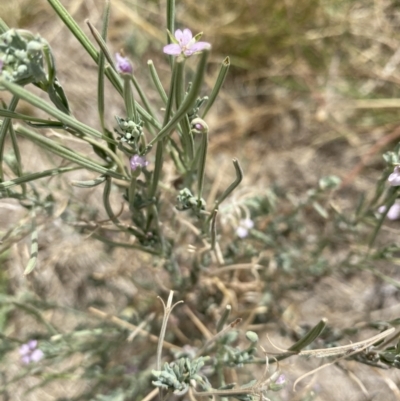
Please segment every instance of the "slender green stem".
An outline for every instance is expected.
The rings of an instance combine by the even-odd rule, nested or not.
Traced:
[[[13,126],[11,123],[9,131],[15,157],[16,161],[16,172],[18,177],[22,177],[23,173],[22,162],[21,156],[15,131]],[[25,198],[26,195],[26,187],[25,183],[21,183],[22,193]]]
[[[0,18],[0,34],[4,33],[10,29],[8,26],[2,18]]]
[[[201,202],[204,183],[204,179],[205,171],[206,161],[208,146],[208,127],[200,134],[202,135],[200,148],[199,149],[199,164],[197,177],[198,183],[198,199],[199,203]]]
[[[110,203],[110,196],[112,184],[112,180],[111,177],[107,177],[105,183],[103,194],[103,202],[106,212],[110,219],[114,224],[117,227],[122,231],[128,232],[134,235],[139,238],[143,236],[139,231],[132,227],[128,227],[122,224],[118,218],[114,213],[112,209],[112,207]]]
[[[4,109],[0,109],[0,117],[4,117],[14,119],[24,120],[30,122],[35,122],[44,124],[46,123],[53,122],[54,124],[54,121],[50,121],[45,119],[39,118],[14,112],[12,112],[9,110]]]
[[[166,9],[167,13],[166,17],[167,19],[167,28],[169,32],[173,35],[174,35],[175,27],[175,0],[167,0],[167,5]],[[171,70],[173,67],[173,57],[169,55],[169,59]],[[171,40],[168,34],[167,35],[167,43],[170,44]]]
[[[126,180],[127,178],[125,176],[118,173],[101,165],[90,159],[86,156],[82,155],[77,152],[67,148],[59,144],[54,141],[47,138],[23,126],[16,127],[16,132],[24,137],[28,138],[33,142],[37,144],[41,147],[49,151],[75,163],[81,166],[90,170],[98,172],[98,173],[108,175],[118,179]]]
[[[193,82],[192,86],[189,92],[185,98],[181,106],[174,115],[169,121],[161,130],[155,138],[150,142],[148,146],[150,146],[168,136],[177,125],[185,114],[190,110],[198,96],[202,84],[206,66],[208,55],[208,51],[204,50],[201,56]]]
[[[133,75],[132,74],[131,79],[133,84],[140,98],[143,103],[145,109],[154,119],[155,117],[155,113],[150,104],[145,93],[140,86],[135,76]]]
[[[218,209],[215,209],[212,214],[211,219],[210,235],[211,237],[211,250],[214,250],[217,242],[217,237],[216,222],[216,218],[218,213]]]
[[[39,249],[38,244],[38,231],[36,225],[36,218],[35,220],[36,215],[33,209],[32,214],[32,223],[31,244],[31,248],[29,261],[24,271],[24,275],[28,275],[29,274],[33,271],[37,264],[38,250]]]
[[[152,181],[149,193],[149,199],[153,198],[156,194],[158,186],[159,181],[161,174],[163,162],[163,154],[165,145],[164,141],[158,141],[156,151],[155,164],[153,174]],[[172,73],[170,87],[170,91],[166,108],[164,116],[164,126],[168,125],[172,112],[173,103],[175,90],[176,88],[177,67],[175,66]],[[151,219],[151,212],[149,215],[149,219]]]
[[[101,50],[98,54],[99,58],[102,53],[109,63],[112,68],[116,71],[113,58],[107,46],[106,41],[110,11],[110,5],[108,0],[107,2],[105,13],[103,18],[103,22],[102,33],[100,34],[97,30],[91,23],[88,19],[85,21],[89,28],[94,38],[99,46]]]
[[[101,143],[98,142],[98,141],[88,137],[85,137],[84,140],[95,148],[99,149],[109,156],[111,160],[115,161],[114,162],[118,167],[118,171],[123,175],[125,171],[125,169],[124,165],[122,161],[117,154],[112,151],[109,147],[105,146]]]
[[[81,188],[91,188],[99,185],[103,183],[106,179],[107,178],[103,175],[101,175],[101,176],[97,178],[92,180],[82,181],[78,181],[74,180],[70,181],[71,185]]]
[[[0,132],[0,181],[4,181],[3,164],[3,158],[5,142],[6,136],[12,122],[10,118],[5,118],[2,123],[1,125]],[[14,95],[9,105],[8,110],[12,112],[14,112],[16,108],[19,101],[19,97],[15,95]]]
[[[189,118],[185,115],[180,123],[181,131],[181,138],[182,146],[184,150],[184,156],[187,165],[193,159],[194,155],[194,142],[191,133]],[[175,94],[175,99],[176,109],[180,109],[179,108],[183,102],[185,95],[185,80],[184,73],[185,59],[180,60],[178,59],[176,63]]]
[[[175,0],[167,0],[167,29],[173,34],[174,34],[175,28]],[[168,38],[168,43],[170,43],[169,36]]]
[[[92,43],[79,26],[74,19],[68,12],[64,7],[59,0],[47,0],[51,6],[60,18],[81,44],[89,54],[95,61],[97,64],[98,58],[98,53]]]
[[[161,99],[165,105],[166,105],[168,101],[168,97],[162,85],[158,75],[156,69],[152,60],[149,60],[147,64],[148,64],[149,69],[152,80],[157,91],[158,92]]]
[[[217,324],[216,331],[218,333],[223,329],[225,325],[228,320],[232,309],[231,305],[226,305],[222,315]]]
[[[99,55],[98,72],[98,81],[97,92],[98,110],[100,122],[102,129],[103,134],[107,134],[108,132],[105,128],[105,94],[104,90],[105,80],[105,51],[102,50]],[[105,4],[105,8],[103,16],[103,20],[101,36],[104,41],[106,41],[108,32],[108,27],[110,15],[110,1],[106,0]],[[90,29],[92,27],[88,24]]]
[[[183,59],[178,58],[175,63],[176,72],[175,83],[175,90],[174,90],[176,109],[178,110],[182,103],[185,95],[185,80],[184,73],[185,61],[184,57]]]
[[[13,83],[9,82],[5,80],[1,80],[1,85],[16,96],[26,101],[34,106],[39,109],[43,110],[48,114],[54,117],[66,125],[83,134],[94,137],[103,139],[110,142],[111,140],[96,130],[80,122],[74,118],[68,115],[54,107],[49,104],[42,99],[23,88]]]
[[[136,122],[134,123],[138,123],[138,116],[135,104],[135,102],[131,85],[131,76],[127,74],[123,74],[124,85],[123,94],[126,112],[129,120]]]
[[[233,162],[236,174],[236,178],[232,184],[226,189],[216,201],[215,203],[215,207],[218,207],[236,188],[241,182],[243,178],[243,171],[237,159],[233,159]]]
[[[204,118],[214,103],[225,80],[229,69],[230,64],[230,60],[227,56],[223,61],[220,69],[219,74],[216,80],[216,82],[207,102],[206,105],[205,109],[202,115],[202,118]]]

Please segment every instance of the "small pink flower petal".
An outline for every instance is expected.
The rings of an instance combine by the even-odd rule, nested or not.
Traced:
[[[34,362],[38,362],[44,357],[44,353],[39,349],[37,349],[33,351],[30,357],[31,361]]]
[[[176,39],[177,40],[181,43],[183,39],[183,34],[182,30],[178,29],[177,29],[174,34],[174,35]]]
[[[399,220],[400,218],[400,200],[396,200],[396,201],[390,208],[386,216],[389,220]],[[382,214],[386,212],[387,208],[385,205],[378,207],[378,212]]]
[[[193,36],[191,31],[187,28],[183,30],[183,33],[181,43],[184,46],[188,45],[190,41],[191,41]]]
[[[30,356],[28,355],[24,356],[21,358],[22,363],[25,364],[29,364],[31,360],[30,361]]]
[[[23,356],[24,356],[30,353],[30,348],[28,344],[24,344],[20,346],[19,351],[20,355]]]
[[[174,56],[178,56],[181,54],[182,50],[179,44],[169,44],[165,46],[164,45],[163,52],[166,54]]]
[[[208,49],[212,46],[209,43],[205,42],[196,42],[187,49],[184,52],[186,56],[189,56],[193,54],[201,51],[207,49]]]
[[[392,174],[389,175],[388,180],[390,185],[393,186],[400,186],[400,167],[398,166],[396,166]]]
[[[383,206],[381,206],[378,208],[378,212],[382,214],[385,213],[386,210],[386,206],[384,204]]]
[[[149,163],[144,156],[135,155],[131,157],[130,162],[130,166],[133,171],[135,171],[138,167],[142,167],[142,168],[146,167]]]
[[[26,344],[29,346],[30,350],[34,350],[37,346],[37,340],[31,340]]]
[[[248,236],[248,229],[244,228],[246,227],[240,226],[236,229],[236,233],[238,237],[242,239]]]
[[[116,64],[117,71],[120,73],[128,74],[132,74],[133,72],[133,68],[131,63],[128,58],[124,57],[121,56],[120,53],[116,53],[116,55],[115,55],[117,63]]]
[[[254,227],[254,223],[251,219],[247,218],[245,219],[244,219],[240,221],[240,225],[246,227],[248,229],[252,229]]]

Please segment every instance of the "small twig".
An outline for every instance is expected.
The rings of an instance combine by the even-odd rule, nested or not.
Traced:
[[[149,401],[153,399],[157,394],[158,392],[158,388],[156,388],[152,390],[146,397],[141,400],[142,401]]]
[[[186,304],[184,307],[184,311],[203,335],[207,340],[210,340],[213,336],[212,334],[207,328],[197,317]]]
[[[258,264],[249,263],[245,263],[247,264],[241,264],[231,265],[220,267],[216,269],[209,272],[208,273],[209,276],[213,276],[220,275],[227,272],[232,271],[238,270],[253,269],[260,269],[264,266],[262,266]]]
[[[196,358],[200,356],[214,343],[222,337],[230,330],[236,327],[242,320],[241,318],[238,318],[235,320],[215,335],[211,338],[204,344],[202,348],[200,348],[196,354]]]
[[[175,306],[176,306],[184,301],[179,301],[172,305],[173,297],[173,291],[170,291],[168,299],[166,305],[161,297],[158,297],[162,304],[164,309],[164,313],[163,320],[161,328],[160,333],[157,349],[156,367],[157,371],[161,371],[161,362],[162,352],[165,334],[168,321],[170,315]],[[158,390],[161,400],[163,400],[163,388],[159,386]]]
[[[106,313],[100,310],[93,307],[88,307],[89,312],[101,318],[106,319],[126,329],[133,331],[133,332],[137,330],[141,334],[148,337],[151,342],[158,343],[159,341],[159,337],[150,333],[147,331],[138,327],[138,326],[132,324],[115,316]],[[182,350],[180,349],[182,348],[171,343],[164,341],[163,346],[168,349]]]

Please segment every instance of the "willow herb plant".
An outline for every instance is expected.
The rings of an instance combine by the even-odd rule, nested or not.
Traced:
[[[8,29],[2,24],[3,32],[0,38],[1,63],[1,88],[11,93],[13,97],[8,107],[1,110],[2,117],[0,151],[1,169],[0,173],[2,197],[13,197],[25,201],[26,206],[34,210],[40,202],[33,191],[27,191],[26,183],[48,176],[58,175],[79,168],[97,172],[99,177],[88,182],[74,182],[74,185],[87,188],[102,185],[104,207],[110,219],[120,231],[132,235],[133,242],[123,245],[168,259],[172,251],[171,239],[163,235],[160,211],[163,199],[159,185],[166,157],[172,159],[183,183],[176,195],[178,210],[191,210],[197,217],[197,222],[202,236],[210,241],[214,234],[211,229],[220,203],[240,184],[242,172],[238,161],[233,160],[237,178],[213,205],[207,206],[203,197],[203,193],[209,129],[204,119],[222,87],[229,65],[229,58],[224,59],[214,87],[209,96],[200,96],[209,51],[211,47],[210,43],[200,41],[201,33],[193,37],[189,29],[174,31],[173,3],[168,5],[168,39],[170,43],[164,47],[164,53],[171,56],[171,79],[168,94],[162,86],[153,62],[148,62],[149,74],[164,106],[164,115],[161,121],[136,79],[132,65],[128,58],[119,53],[113,56],[107,48],[106,37],[109,12],[109,3],[106,10],[103,29],[101,33],[87,20],[89,27],[99,47],[98,51],[58,1],[49,2],[98,65],[98,109],[102,131],[97,130],[75,119],[71,111],[64,91],[58,79],[54,58],[50,47],[43,38],[25,31]],[[18,147],[17,135],[27,138],[43,148],[69,161],[72,165],[32,174],[25,174]],[[41,135],[38,131],[50,128],[56,129],[85,141],[91,146],[101,161],[94,160]],[[105,124],[106,102],[103,83],[106,77],[124,100],[126,116],[115,116],[117,127],[114,133]],[[109,199],[111,189],[114,184],[127,188],[124,197],[131,214],[131,224],[121,222],[115,213]],[[21,98],[51,116],[52,120],[36,118],[15,112]],[[9,166],[16,177],[6,181],[4,171],[7,160],[4,156],[4,146],[8,135],[11,139],[16,162]],[[190,56],[198,58],[197,68],[192,82],[186,82],[185,63]],[[33,84],[48,93],[52,105],[30,92],[24,87],[29,84]],[[27,125],[13,126],[11,121],[23,120]],[[98,238],[112,244],[105,236],[95,234]],[[149,166],[149,158],[154,159],[154,166]]]
[[[165,90],[152,60],[147,62],[148,74],[160,100],[153,104],[136,78],[132,62],[122,51],[113,55],[107,47],[107,34],[111,4],[106,1],[102,28],[100,32],[87,20],[96,47],[58,0],[47,0],[53,9],[97,65],[98,69],[97,103],[100,131],[75,118],[57,73],[56,64],[51,48],[45,39],[28,31],[8,28],[4,22],[0,21],[0,89],[12,96],[7,106],[3,100],[0,110],[0,198],[14,198],[31,213],[31,256],[25,270],[26,275],[32,274],[36,266],[38,247],[38,231],[35,224],[36,216],[47,209],[51,200],[43,198],[34,181],[81,169],[96,173],[96,177],[88,181],[74,181],[70,184],[82,188],[102,187],[104,209],[112,226],[101,224],[82,226],[95,238],[105,243],[109,248],[122,247],[146,253],[164,265],[173,290],[184,296],[200,284],[200,273],[215,262],[225,273],[239,257],[256,257],[257,262],[245,267],[255,271],[262,265],[264,257],[259,247],[276,247],[278,234],[272,231],[281,224],[276,218],[264,232],[255,228],[254,219],[258,215],[272,214],[278,196],[271,188],[266,197],[249,199],[242,205],[236,232],[238,241],[221,250],[217,219],[222,203],[234,193],[244,177],[238,160],[233,160],[234,181],[209,204],[205,201],[207,160],[210,129],[206,116],[217,98],[229,68],[229,58],[224,59],[213,87],[207,95],[203,94],[203,83],[211,44],[201,40],[202,33],[194,35],[189,29],[175,29],[175,0],[167,0],[166,18],[167,44],[162,48],[171,68],[169,87]],[[108,367],[109,353],[120,343],[121,331],[111,327],[78,327],[66,334],[45,320],[40,311],[44,304],[32,299],[25,303],[12,297],[0,297],[0,303],[21,309],[34,316],[45,328],[46,334],[23,340],[6,337],[0,352],[2,358],[19,345],[21,360],[27,370],[14,378],[5,377],[0,392],[7,394],[7,386],[34,372],[42,378],[41,385],[62,376],[71,377],[69,369],[59,374],[47,373],[44,367],[52,360],[56,364],[75,353],[88,355],[82,377],[95,382],[89,391],[74,396],[73,400],[132,400],[147,395],[146,400],[159,393],[161,399],[168,399],[171,394],[182,396],[189,392],[191,397],[232,397],[244,401],[267,398],[271,391],[281,391],[287,379],[281,373],[278,362],[293,355],[310,355],[312,351],[305,350],[327,327],[324,319],[302,335],[298,341],[286,351],[270,356],[256,356],[263,349],[255,332],[246,331],[245,347],[237,345],[239,318],[230,321],[231,305],[226,305],[214,331],[202,347],[179,347],[165,340],[168,320],[174,307],[172,290],[164,309],[164,316],[158,337],[143,329],[148,320],[136,326],[115,317],[111,320],[129,332],[131,342],[140,333],[158,344],[155,365],[149,366],[147,354],[140,355],[141,367]],[[390,345],[395,338],[390,322],[376,326],[382,333],[351,346],[314,350],[314,355],[354,359],[380,367],[399,367],[399,345]],[[168,192],[173,192],[176,200],[174,211],[185,215],[202,248],[195,253],[187,278],[180,274],[178,257],[173,235],[166,229],[172,218],[165,205]],[[19,150],[19,138],[28,139],[45,151],[60,157],[64,161],[59,167],[32,173],[24,171],[24,159]],[[307,198],[292,214],[293,222],[301,208],[311,206],[325,219],[328,213],[319,203],[324,196],[340,184],[335,176],[321,180],[319,189],[308,193]],[[258,379],[238,386],[226,381],[223,373],[226,368],[236,369],[251,364],[265,365]],[[115,116],[115,128],[108,125],[105,80],[110,82],[124,102],[124,116]],[[98,158],[91,157],[42,134],[50,129],[59,131],[61,137],[75,137],[92,148]],[[131,220],[122,219],[111,199],[111,191],[116,189],[122,196]],[[178,180],[169,188],[162,184],[165,163],[173,163]],[[18,112],[18,105],[21,99],[50,117],[40,118]],[[397,197],[397,192],[385,203],[382,220],[391,211]],[[187,82],[187,59],[195,60],[196,66],[192,79]],[[286,266],[293,254],[284,249],[277,259]],[[29,91],[29,85],[33,85],[46,93],[48,101]],[[390,178],[392,185],[399,185],[399,172],[397,168]],[[163,351],[167,347],[174,356],[163,364]],[[241,241],[249,237],[254,240],[255,246],[246,245],[241,251]],[[94,307],[91,312],[103,318],[108,316]],[[261,273],[261,279],[268,280],[267,272]],[[141,369],[140,375],[133,374],[134,369]],[[6,144],[10,145],[12,151],[6,152]],[[299,279],[305,270],[298,270]],[[315,267],[322,267],[319,259]]]

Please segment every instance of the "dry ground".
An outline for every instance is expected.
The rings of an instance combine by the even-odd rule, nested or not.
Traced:
[[[230,182],[230,161],[233,156],[242,161],[245,172],[243,191],[261,191],[276,182],[298,197],[315,186],[320,177],[327,174],[336,174],[346,182],[337,199],[345,209],[353,207],[361,190],[371,194],[376,181],[384,167],[380,154],[399,138],[397,105],[383,104],[382,98],[396,99],[400,77],[397,71],[400,36],[397,31],[400,11],[395,2],[338,2],[284,1],[282,7],[266,0],[264,8],[252,0],[241,2],[222,2],[218,5],[206,1],[194,6],[187,0],[178,5],[178,22],[205,33],[205,39],[214,44],[208,82],[215,76],[218,64],[225,56],[232,55],[232,70],[216,109],[209,117],[211,132],[211,156],[207,174],[211,181],[223,174],[221,186]],[[86,305],[98,295],[86,289],[85,281],[91,274],[109,277],[111,284],[108,292],[102,295],[110,313],[119,314],[125,305],[119,303],[127,296],[152,303],[158,290],[154,287],[141,294],[123,278],[134,269],[142,282],[152,281],[145,269],[136,267],[128,250],[115,252],[113,259],[107,258],[100,244],[79,234],[56,219],[43,222],[41,234],[40,272],[35,280],[21,279],[27,244],[14,245],[8,266],[12,291],[34,289],[68,306]],[[326,316],[331,326],[340,329],[374,320],[389,320],[399,317],[396,287],[384,283],[368,272],[360,272],[347,278],[340,272],[333,272],[311,288],[289,291],[274,301],[283,313],[276,320],[250,328],[271,332],[273,342],[283,348],[291,343],[276,333],[281,324],[293,330],[304,324],[314,324]],[[44,0],[20,0],[1,4],[0,15],[9,24],[38,32],[50,42],[56,56],[59,73],[76,116],[89,125],[98,126],[96,114],[96,69]],[[279,394],[282,400],[400,400],[399,375],[396,371],[388,372],[342,360],[337,366],[330,366],[311,379],[306,379],[295,394],[290,386]],[[163,42],[162,15],[165,4],[113,0],[110,39],[113,50],[123,47],[136,56],[135,66],[139,78],[146,80],[146,61],[151,57],[166,80],[168,68],[159,51]],[[102,9],[100,0],[64,0],[64,4],[83,26],[85,17],[99,27]],[[64,194],[102,210],[96,191],[68,189],[68,180],[77,177],[70,173],[62,182],[58,197],[59,215],[65,210]],[[76,383],[62,383],[24,396],[15,389],[15,400],[53,400],[58,393],[77,390]],[[290,381],[318,365],[314,362],[296,358],[281,364]],[[0,212],[1,226],[18,223],[20,210],[16,203],[7,202]],[[26,166],[46,166],[47,160],[33,147],[25,142]],[[107,113],[110,120],[121,111],[121,102],[110,90]],[[15,319],[12,331],[17,336],[29,332],[28,322]],[[241,315],[240,294],[233,294],[233,301],[240,302],[234,313]],[[45,316],[57,324],[66,316]],[[73,326],[73,319],[62,323]],[[150,98],[156,94],[149,88]],[[279,25],[291,25],[290,30]]]

